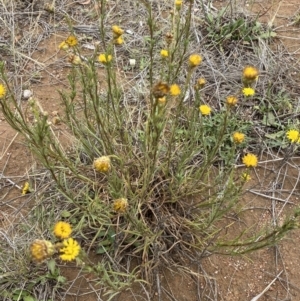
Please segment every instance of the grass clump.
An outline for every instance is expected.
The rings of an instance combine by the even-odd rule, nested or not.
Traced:
[[[205,58],[189,46],[193,1],[175,1],[171,16],[170,31],[161,37],[157,34],[151,4],[140,0],[148,14],[147,61],[148,78],[141,99],[130,99],[131,88],[122,84],[117,67],[119,47],[127,42],[123,29],[115,24],[110,30],[103,24],[106,17],[105,2],[102,0],[99,31],[103,43],[88,57],[83,57],[80,42],[73,32],[58,48],[67,53],[72,68],[68,76],[70,90],[60,91],[64,114],[61,121],[67,126],[73,142],[68,152],[62,146],[55,134],[46,112],[42,112],[33,98],[28,105],[29,118],[19,104],[6,77],[4,63],[0,67],[2,82],[0,89],[0,103],[6,119],[13,128],[22,134],[37,159],[51,174],[58,195],[50,200],[62,219],[58,227],[53,219],[48,226],[54,226],[54,235],[48,232],[49,239],[33,241],[30,248],[31,257],[37,262],[47,260],[76,261],[84,266],[85,270],[96,275],[111,297],[137,280],[152,283],[160,265],[184,265],[186,256],[197,260],[206,255],[216,252],[224,254],[241,254],[275,244],[288,231],[297,227],[298,210],[281,225],[262,229],[256,233],[242,232],[233,239],[226,239],[223,231],[227,213],[238,210],[244,185],[250,178],[251,170],[259,165],[259,155],[249,151],[243,152],[249,140],[248,134],[251,130],[251,123],[240,117],[238,113],[239,104],[253,99],[259,79],[259,69],[248,64],[240,73],[240,85],[234,94],[224,95],[219,107],[214,103],[209,103],[203,92],[207,80],[199,74]],[[236,34],[245,29],[245,23],[238,21],[229,27]],[[299,143],[299,134],[289,131],[287,137],[294,146]],[[89,255],[92,250],[103,257],[95,262],[90,262]],[[137,261],[127,271],[123,265],[129,258]],[[99,75],[105,75],[105,86],[100,86]],[[245,170],[236,169],[237,162],[243,162]],[[69,236],[75,232],[75,238]]]

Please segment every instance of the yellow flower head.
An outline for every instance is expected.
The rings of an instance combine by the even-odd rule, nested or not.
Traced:
[[[113,206],[113,210],[117,212],[118,213],[124,213],[126,210],[128,206],[128,202],[127,199],[123,198],[118,199],[114,200]]]
[[[247,80],[248,81],[253,81],[257,79],[259,74],[258,69],[252,66],[246,66],[243,71],[243,79]]]
[[[235,106],[236,105],[238,101],[237,97],[231,95],[227,97],[226,100],[226,104],[231,107]]]
[[[68,50],[69,49],[69,45],[65,42],[67,41],[64,41],[59,44],[59,49],[64,50]]]
[[[169,54],[168,50],[162,49],[160,53],[162,58],[166,58],[170,55]]]
[[[244,134],[239,132],[235,132],[233,135],[233,139],[234,143],[239,144],[243,142],[245,138],[245,135]]]
[[[78,44],[78,40],[77,39],[74,35],[70,35],[65,41],[66,43],[69,47],[73,47],[77,45]]]
[[[114,35],[117,37],[121,36],[124,32],[124,30],[119,27],[120,26],[115,25],[113,27],[112,25],[112,30]]]
[[[198,79],[196,83],[195,88],[196,89],[198,90],[203,88],[205,86],[206,82],[205,78],[202,77]]]
[[[176,84],[174,84],[170,86],[170,95],[172,96],[176,96],[180,95],[181,91],[179,86]]]
[[[99,172],[108,172],[111,168],[111,161],[109,157],[107,156],[102,156],[96,159],[95,158],[93,165],[95,170]]]
[[[25,182],[25,183],[22,190],[22,195],[26,195],[26,194],[30,193],[30,186],[28,182]]]
[[[102,54],[100,54],[98,58],[99,62],[105,64],[109,63],[109,61],[110,63],[112,59],[112,55]]]
[[[50,257],[54,254],[55,250],[54,246],[50,241],[44,240],[38,240],[38,239],[34,241],[33,242],[30,247],[30,251],[32,259],[37,262],[40,262]]]
[[[2,97],[3,99],[6,94],[6,89],[4,85],[0,84],[0,100]]]
[[[193,68],[201,64],[202,60],[202,59],[201,55],[197,54],[192,54],[191,56],[190,54],[189,60],[189,64],[191,68]]]
[[[292,142],[290,143],[300,143],[300,134],[298,130],[293,129],[289,130],[286,134],[287,138]]]
[[[81,248],[77,241],[72,238],[67,238],[69,239],[65,239],[62,243],[62,248],[60,248],[60,258],[64,261],[71,261],[75,259],[79,254]]]
[[[116,45],[122,45],[124,42],[124,40],[122,36],[121,36],[114,38],[113,43]]]
[[[256,155],[249,153],[243,157],[242,161],[246,166],[247,167],[256,167],[258,163],[258,159]]]
[[[201,113],[203,116],[210,115],[211,113],[211,108],[207,105],[200,105],[199,109]]]
[[[168,94],[170,90],[170,88],[167,83],[163,82],[158,82],[153,88],[153,94],[155,97],[156,98],[162,98]]]
[[[182,2],[184,1],[181,0],[175,0],[175,3],[176,9],[180,10],[181,6],[182,6]]]
[[[249,96],[253,96],[255,94],[255,90],[253,88],[247,87],[245,89],[244,87],[242,91],[244,95],[244,96],[248,97]]]
[[[70,224],[66,222],[60,221],[55,224],[53,232],[56,237],[62,239],[69,238],[72,232],[72,228]]]

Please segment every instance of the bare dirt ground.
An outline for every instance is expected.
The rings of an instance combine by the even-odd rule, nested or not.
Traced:
[[[300,300],[300,287],[299,246],[300,242],[299,231],[295,231],[286,238],[280,245],[248,255],[237,257],[227,257],[220,255],[212,255],[200,263],[190,263],[190,268],[200,271],[206,276],[201,279],[189,279],[167,269],[161,272],[162,281],[166,282],[173,292],[173,296],[164,295],[164,300],[214,300],[235,301],[246,300],[253,301],[259,299],[251,299],[259,294],[275,279],[268,291],[261,296],[260,301],[276,300],[295,301]],[[41,34],[42,28],[38,27],[35,36],[42,35],[33,48],[31,57],[22,71],[25,77],[32,76],[26,87],[20,88],[20,95],[25,88],[31,90],[42,106],[53,118],[61,114],[59,96],[56,90],[66,88],[66,75],[69,69],[64,53],[58,51],[58,44],[68,36],[67,32],[58,30],[46,36]],[[35,162],[23,142],[13,129],[6,123],[0,111],[0,195],[0,227],[5,227],[6,223],[16,222],[26,202],[26,197],[20,197],[22,185],[36,167]],[[261,21],[274,23],[278,38],[273,45],[274,49],[285,49],[285,53],[294,57],[295,64],[299,64],[300,52],[300,30],[295,23],[295,15],[300,8],[299,0],[284,0],[280,1],[251,1],[242,3],[242,9],[260,14]],[[244,195],[244,207],[253,212],[263,222],[268,219],[272,219],[274,212],[279,212],[300,203],[299,192],[289,198],[289,204],[274,200],[268,191],[275,182],[276,174],[265,178],[266,174],[265,169],[261,168],[253,175],[248,187],[254,190],[265,189],[268,198],[249,192]],[[69,282],[71,288],[62,296],[62,300],[82,300],[89,301],[102,300],[97,291],[97,287],[92,288],[93,282],[82,275],[78,276],[78,270],[72,266],[62,269]],[[288,170],[282,170],[280,178],[285,184],[286,194],[281,196],[281,200],[286,200],[293,183],[299,179],[299,162],[293,162]],[[83,5],[70,1],[70,7],[80,13],[86,13],[95,9],[94,4],[90,3]],[[246,223],[250,227],[255,227],[250,219],[245,221],[242,217],[232,216],[233,226],[227,231],[232,231],[240,225]],[[62,138],[67,140],[64,125],[58,123],[55,128]],[[135,300],[145,300],[145,293],[137,288],[135,292]],[[123,293],[113,300],[133,300],[130,294]],[[266,158],[265,166],[270,170],[275,169],[271,158]],[[227,5],[227,1],[215,1],[211,3],[216,7]],[[21,31],[16,33],[16,44],[23,34]],[[44,4],[39,3],[35,10],[39,11],[43,10]],[[0,59],[8,60],[8,64],[14,63],[3,54]],[[43,24],[53,21],[50,14]],[[0,31],[0,37],[5,39],[5,32]],[[23,21],[26,25],[26,16],[22,15]]]

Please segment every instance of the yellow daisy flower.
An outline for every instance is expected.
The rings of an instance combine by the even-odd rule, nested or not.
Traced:
[[[180,95],[181,91],[179,86],[176,84],[174,84],[170,86],[170,95],[172,96],[176,96]]]
[[[160,53],[162,57],[162,58],[166,58],[170,55],[169,54],[168,50],[162,49]]]
[[[65,239],[62,243],[63,247],[59,250],[61,254],[60,255],[61,260],[66,261],[71,261],[78,257],[81,248],[77,241],[72,238],[67,238],[69,239]]]
[[[249,153],[243,157],[242,161],[246,166],[247,167],[256,167],[258,163],[258,159],[256,155]]]
[[[114,200],[113,206],[113,210],[119,213],[124,213],[126,210],[128,206],[128,202],[127,199],[123,198],[118,199]]]
[[[239,132],[235,132],[233,135],[233,139],[234,143],[239,144],[241,144],[244,140],[245,139],[245,135],[244,134]]]
[[[181,10],[180,9],[182,5],[182,2],[184,1],[181,0],[175,0],[175,5],[177,10]]]
[[[286,134],[287,138],[292,142],[290,143],[300,143],[300,134],[298,130],[293,129],[289,130]]]
[[[2,97],[3,99],[6,94],[6,89],[4,85],[0,84],[0,100]]]
[[[30,193],[30,186],[28,182],[25,182],[25,183],[22,190],[22,195],[26,195],[26,194]]]
[[[202,60],[202,59],[201,55],[197,54],[192,54],[191,56],[190,54],[189,60],[189,64],[191,68],[193,68],[201,64]]]
[[[111,168],[111,161],[109,157],[107,156],[102,156],[96,159],[95,158],[93,165],[95,170],[99,172],[108,172]]]
[[[235,106],[236,105],[238,101],[237,97],[231,95],[227,97],[226,100],[226,104],[231,107]]]
[[[113,43],[116,45],[120,45],[124,43],[124,40],[122,36],[121,36],[114,38]]]
[[[243,91],[244,96],[248,97],[249,96],[253,96],[255,94],[255,90],[252,88],[243,88],[242,93]]]
[[[60,221],[55,224],[53,232],[56,237],[62,239],[69,238],[72,232],[72,228],[70,224],[66,222]]]
[[[64,50],[68,50],[69,49],[69,45],[65,42],[67,41],[64,41],[60,43],[58,47],[59,49]]]
[[[118,37],[119,36],[121,36],[124,32],[124,30],[119,27],[120,26],[114,25],[112,27],[113,34]]]
[[[70,35],[65,41],[66,43],[69,47],[73,47],[77,45],[78,44],[78,40],[77,39],[74,35]]]
[[[243,77],[244,79],[249,81],[253,81],[257,79],[259,74],[258,69],[252,66],[246,66],[243,71]]]
[[[201,89],[205,86],[206,82],[206,79],[202,77],[200,78],[196,81],[195,89]]]
[[[203,116],[210,115],[211,113],[211,108],[207,105],[200,105],[199,109],[201,113]]]
[[[102,64],[106,64],[110,62],[111,62],[112,58],[112,55],[102,54],[100,54],[98,58],[99,62],[104,63]]]
[[[32,259],[37,262],[40,262],[50,257],[54,254],[55,250],[54,246],[50,241],[44,240],[38,240],[38,239],[34,241],[33,242],[30,247],[30,251]]]

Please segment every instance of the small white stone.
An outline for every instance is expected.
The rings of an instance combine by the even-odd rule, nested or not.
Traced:
[[[95,48],[95,46],[89,43],[85,43],[87,44],[83,44],[82,47],[87,49],[94,50]]]
[[[33,92],[30,90],[24,90],[23,93],[23,98],[27,100],[28,99],[33,95]]]
[[[129,59],[130,66],[135,66],[136,64],[136,60],[134,59]]]

